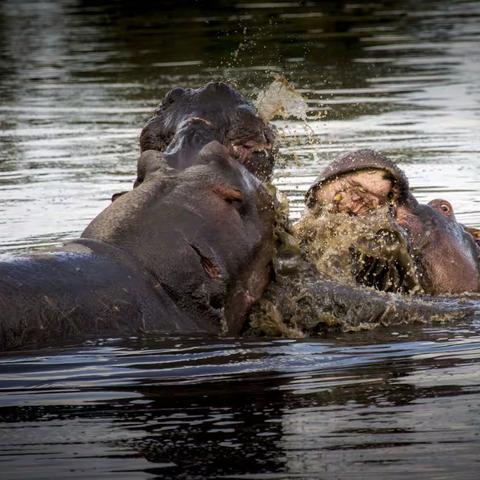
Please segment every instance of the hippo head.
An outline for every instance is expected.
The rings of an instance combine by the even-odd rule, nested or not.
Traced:
[[[155,287],[165,290],[173,299],[179,308],[198,322],[199,327],[215,333],[223,332],[236,333],[240,331],[252,304],[260,297],[269,281],[273,248],[273,201],[260,181],[243,166],[231,157],[226,147],[214,141],[205,146],[199,153],[197,165],[178,171],[166,166],[162,153],[149,151],[144,181],[137,187],[119,197],[88,226],[81,237],[104,241],[124,251],[134,258],[151,279]]]
[[[172,168],[183,169],[196,163],[198,152],[208,143],[215,140],[224,145],[229,151],[230,155],[241,163],[252,173],[263,180],[268,179],[272,172],[274,161],[274,146],[275,134],[272,126],[264,122],[257,113],[254,106],[230,86],[221,82],[212,82],[200,89],[176,88],[168,92],[153,116],[142,131],[140,139],[141,153],[149,149],[163,152],[167,162]],[[136,183],[142,183],[140,178]]]
[[[335,226],[330,248],[334,250],[342,244],[347,245],[341,255],[342,266],[349,269],[356,282],[382,290],[401,292],[421,292],[429,294],[454,294],[469,291],[479,291],[480,284],[479,261],[479,250],[471,232],[456,221],[452,206],[445,200],[436,199],[425,205],[418,202],[410,191],[407,178],[397,166],[382,155],[371,150],[359,150],[342,156],[326,168],[306,195],[307,213],[299,223],[308,226],[301,231],[309,230],[309,235],[304,235],[307,244],[313,238],[311,230],[327,232],[333,218]],[[353,230],[341,230],[348,222],[356,226]]]

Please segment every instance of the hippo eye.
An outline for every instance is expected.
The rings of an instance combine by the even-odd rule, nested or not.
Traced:
[[[442,211],[446,213],[450,213],[451,211],[450,207],[446,204],[441,204],[440,207]]]
[[[243,192],[236,188],[229,185],[222,184],[218,184],[213,187],[213,192],[215,193],[228,203],[239,202],[243,201]]]

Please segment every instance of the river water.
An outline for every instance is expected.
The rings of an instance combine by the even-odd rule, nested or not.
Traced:
[[[3,0],[0,11],[0,253],[9,254],[49,248],[76,236],[99,211],[108,205],[112,193],[132,187],[140,129],[167,90],[176,85],[199,86],[213,79],[227,79],[252,98],[279,73],[292,81],[309,103],[308,122],[276,120],[282,138],[275,183],[290,197],[293,219],[301,213],[303,194],[321,168],[343,151],[366,146],[383,151],[403,167],[421,201],[441,197],[451,201],[461,222],[480,227],[480,206],[476,196],[480,183],[480,3],[475,1],[295,2],[162,1],[160,9],[154,2],[35,1]],[[477,479],[480,462],[480,317],[459,324],[417,325],[303,340],[173,338],[115,339],[61,349],[0,354],[0,475],[2,479],[105,478],[194,478],[307,479],[380,478]]]

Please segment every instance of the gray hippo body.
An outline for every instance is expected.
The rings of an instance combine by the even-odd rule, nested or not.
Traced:
[[[0,261],[0,348],[5,349],[32,344],[58,343],[67,340],[118,334],[134,334],[146,331],[178,332],[237,333],[242,329],[251,306],[261,295],[270,279],[272,251],[273,212],[271,199],[259,180],[230,156],[225,147],[214,141],[201,150],[195,166],[179,172],[158,165],[158,169],[150,172],[138,187],[120,197],[91,222],[79,240],[66,245],[62,251]]]
[[[273,202],[258,178],[267,179],[273,170],[274,130],[259,117],[253,105],[227,84],[214,82],[198,89],[177,88],[169,92],[142,132],[140,140],[141,151],[133,190],[112,195],[113,203],[86,227],[81,238],[52,253],[0,260],[0,349],[49,344],[110,335],[136,334],[149,331],[192,333],[237,333],[242,329],[251,306],[258,300],[270,279],[273,250]]]
[[[80,339],[122,335],[134,335],[148,331],[209,331],[209,325],[203,325],[179,309],[163,288],[155,287],[155,281],[125,253],[107,244],[90,240],[82,240],[66,245],[64,251],[0,261],[0,349],[49,344],[59,344]]]

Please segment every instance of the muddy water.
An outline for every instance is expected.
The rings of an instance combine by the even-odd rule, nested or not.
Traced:
[[[384,151],[405,169],[420,200],[445,197],[453,203],[460,221],[480,227],[480,207],[476,198],[480,180],[480,3],[472,1],[378,2],[218,2],[163,2],[161,11],[141,2],[35,1],[4,0],[0,6],[0,253],[15,253],[48,247],[78,235],[91,218],[108,204],[112,193],[129,188],[133,179],[139,129],[166,91],[174,85],[199,86],[212,79],[229,79],[253,98],[278,73],[292,80],[308,102],[308,125],[294,119],[275,122],[284,135],[275,182],[292,200],[292,217],[300,215],[303,193],[324,165],[346,148],[369,147]],[[397,478],[478,478],[480,387],[480,322],[476,319],[462,324],[417,326],[302,341],[217,340],[164,338],[130,342],[110,340],[102,344],[0,356],[0,469],[2,478]]]

